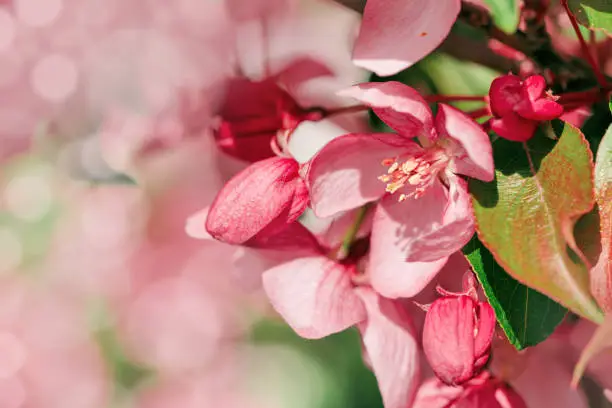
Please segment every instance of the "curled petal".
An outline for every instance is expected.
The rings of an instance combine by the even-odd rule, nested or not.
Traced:
[[[528,99],[533,100],[540,98],[543,94],[546,88],[546,82],[545,78],[541,75],[532,75],[523,80],[523,89],[525,89],[526,95]]]
[[[562,105],[552,100],[543,98],[533,101],[525,100],[516,105],[516,112],[521,116],[527,119],[539,121],[545,121],[552,120],[559,117],[563,114],[564,110]]]
[[[343,330],[356,324],[365,319],[365,310],[361,301],[354,291],[351,280],[351,270],[322,256],[309,256],[311,257],[298,258],[272,268],[263,274],[263,285],[273,307],[300,336],[312,339],[321,338]]]
[[[377,83],[367,83],[358,85],[341,92],[342,96],[352,97],[369,106],[373,109],[377,116],[401,135],[411,138],[422,135],[429,138],[433,137],[432,133],[433,123],[433,116],[428,104],[416,90],[404,84],[394,81]]]
[[[503,117],[513,112],[515,104],[520,100],[521,96],[522,83],[519,77],[511,74],[495,78],[491,84],[489,94],[490,107],[493,114],[498,117]]]
[[[364,16],[360,32],[355,46],[353,58],[357,65],[372,71],[382,76],[392,75],[410,66],[423,58],[430,53],[445,39],[457,17],[461,6],[460,0],[368,0],[364,12]]]
[[[478,309],[477,334],[476,335],[474,345],[474,349],[476,358],[480,358],[483,356],[488,355],[493,337],[496,324],[496,317],[493,308],[486,302],[479,302]]]
[[[436,128],[440,136],[445,136],[457,142],[452,144],[452,152],[453,158],[451,166],[452,171],[485,181],[492,181],[494,177],[494,167],[491,143],[487,134],[477,123],[463,113],[456,109],[444,104],[439,104],[439,109],[436,118]]]
[[[236,244],[244,243],[259,233],[272,234],[276,233],[297,219],[308,205],[308,192],[305,184],[298,174],[299,164],[292,159],[275,157],[254,163],[239,173],[224,186],[211,206],[206,225],[206,229],[214,238],[227,243]]]
[[[500,136],[511,141],[522,142],[529,140],[535,133],[537,126],[537,122],[525,119],[514,113],[512,113],[499,120],[495,118],[490,121],[491,129]]]
[[[316,214],[321,217],[327,217],[349,209],[356,208],[366,203],[380,198],[385,193],[385,184],[377,178],[385,173],[387,168],[380,163],[385,159],[396,157],[405,151],[408,147],[401,148],[402,144],[415,149],[420,149],[416,143],[402,139],[392,134],[349,134],[337,138],[328,143],[311,161],[307,177],[307,183],[310,189],[311,205]]]
[[[366,308],[367,320],[359,325],[366,354],[378,382],[385,408],[405,408],[410,406],[415,394],[419,379],[419,351],[412,322],[405,309],[397,302],[379,296],[371,288],[361,287],[356,290]]]

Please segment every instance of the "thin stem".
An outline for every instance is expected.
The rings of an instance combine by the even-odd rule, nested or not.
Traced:
[[[490,116],[491,114],[488,107],[484,107],[479,109],[467,112],[466,113],[467,115],[473,119],[476,119],[487,116]]]
[[[366,217],[368,211],[370,207],[370,204],[366,204],[360,208],[357,213],[354,221],[350,228],[347,231],[344,237],[340,248],[338,252],[338,259],[344,259],[350,252],[351,246],[361,227]]]
[[[582,48],[584,54],[592,68],[595,75],[600,86],[604,88],[608,86],[607,80],[601,71],[592,54],[581,32],[577,21],[570,9],[567,0],[560,0],[569,18],[574,30],[576,33]]]

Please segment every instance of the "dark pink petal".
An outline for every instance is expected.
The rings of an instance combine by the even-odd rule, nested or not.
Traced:
[[[474,313],[476,306],[476,302],[468,296],[460,296],[456,297],[446,297],[436,300],[430,307],[426,315],[423,333],[423,350],[432,368],[438,377],[445,383],[451,385],[460,384],[472,378],[474,374]]]
[[[491,84],[489,95],[490,107],[493,114],[498,117],[503,117],[513,112],[515,105],[520,101],[522,97],[521,93],[522,87],[521,81],[519,77],[511,74],[508,74],[494,79]]]
[[[521,118],[517,113],[512,113],[499,120],[495,118],[490,121],[491,129],[501,137],[512,141],[521,142],[529,140],[534,134],[537,128],[537,122]]]
[[[265,229],[265,234],[274,234],[294,221],[299,217],[306,207],[308,202],[308,192],[305,184],[298,174],[299,166],[294,159],[275,157],[254,163],[236,175],[224,186],[211,206],[206,225],[206,229],[214,238],[227,243],[236,244],[244,243]]]
[[[523,82],[523,88],[526,92],[526,96],[531,100],[534,101],[542,96],[546,88],[546,82],[545,78],[541,75],[533,75],[526,78]]]
[[[544,98],[533,101],[525,100],[518,104],[517,105],[515,111],[521,116],[527,119],[541,121],[546,121],[555,119],[562,115],[564,110],[562,105],[552,100]]]
[[[410,406],[416,392],[419,380],[419,349],[411,319],[400,303],[379,296],[372,289],[365,287],[359,287],[356,291],[366,308],[367,320],[359,325],[363,343],[368,360],[377,379],[385,408],[405,408]]]
[[[321,338],[348,328],[364,320],[366,316],[364,307],[359,297],[355,294],[351,279],[351,270],[343,265],[333,262],[324,256],[313,256],[302,258],[298,258],[270,269],[263,274],[263,285],[273,307],[300,336],[312,339]]]
[[[423,58],[430,53],[445,39],[457,17],[461,7],[461,0],[367,0],[362,25],[355,47],[353,58],[356,64],[383,76],[392,75],[410,66]]]
[[[447,137],[455,141],[449,147],[453,157],[451,165],[451,170],[456,173],[465,175],[485,181],[492,181],[494,177],[494,167],[491,143],[487,134],[477,123],[460,111],[450,106],[443,104],[439,104],[439,108],[436,118],[436,128],[440,137]]]
[[[488,353],[491,345],[496,324],[496,317],[493,308],[486,302],[479,302],[478,306],[477,333],[475,338],[474,347],[475,355],[478,359]]]
[[[381,175],[386,174],[387,168],[380,163],[385,159],[397,157],[410,148],[415,150],[420,148],[416,143],[399,138],[396,134],[348,134],[334,139],[315,155],[310,164],[309,170],[306,178],[310,191],[312,208],[319,217],[327,217],[346,210],[352,209],[379,198],[384,194],[386,185],[377,178]]]
[[[289,251],[293,252],[306,250],[315,253],[321,250],[318,240],[307,228],[297,221],[293,221],[292,223],[288,224],[278,231],[268,234],[265,228],[263,231],[244,243],[243,245],[255,248]]]
[[[590,107],[586,106],[583,106],[569,111],[565,111],[563,115],[559,119],[563,121],[571,124],[576,127],[581,128],[589,117],[592,115],[592,111]]]
[[[433,126],[433,115],[429,106],[420,94],[412,88],[404,84],[393,81],[360,84],[341,92],[342,96],[352,97],[371,107],[374,111],[384,122],[403,136],[410,138],[417,136],[425,136],[430,139]]]

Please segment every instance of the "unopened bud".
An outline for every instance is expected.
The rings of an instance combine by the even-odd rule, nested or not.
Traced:
[[[434,302],[430,307],[425,319],[423,335],[423,346],[425,354],[436,375],[446,384],[455,385],[463,383],[471,379],[480,372],[489,359],[491,344],[495,326],[495,313],[489,304],[485,302],[479,302],[470,296],[461,294],[449,294]]]

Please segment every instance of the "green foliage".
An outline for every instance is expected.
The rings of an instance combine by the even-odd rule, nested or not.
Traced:
[[[520,11],[517,0],[484,0],[490,7],[494,23],[503,31],[509,34],[513,34],[517,29],[520,17]]]
[[[489,184],[471,179],[470,184],[479,237],[501,266],[518,281],[543,293],[580,315],[597,322],[601,321],[602,315],[590,293],[589,276],[587,268],[580,258],[581,252],[575,244],[573,234],[574,223],[583,215],[592,210],[594,203],[592,177],[593,166],[591,152],[583,135],[579,130],[568,124],[562,124],[552,129],[559,140],[555,141],[540,132],[527,143],[516,143],[499,138],[493,143],[496,172],[495,180]]]
[[[255,346],[270,345],[283,345],[293,348],[309,357],[320,365],[320,376],[325,376],[327,383],[326,396],[324,404],[315,408],[334,408],[338,407],[355,408],[383,408],[382,402],[375,378],[371,371],[362,363],[360,338],[356,330],[349,330],[315,341],[311,341],[300,338],[287,326],[279,321],[263,320],[254,327],[251,333],[251,341]]]
[[[573,13],[581,24],[590,29],[599,29],[603,30],[609,34],[612,34],[612,3],[608,0],[569,0],[568,3]]]
[[[542,342],[553,332],[555,328],[563,319],[567,311],[564,307],[542,294],[522,284],[507,274],[504,270],[495,260],[491,254],[475,236],[462,250],[470,263],[482,286],[484,292],[489,302],[495,311],[497,320],[511,343],[519,350]]]

